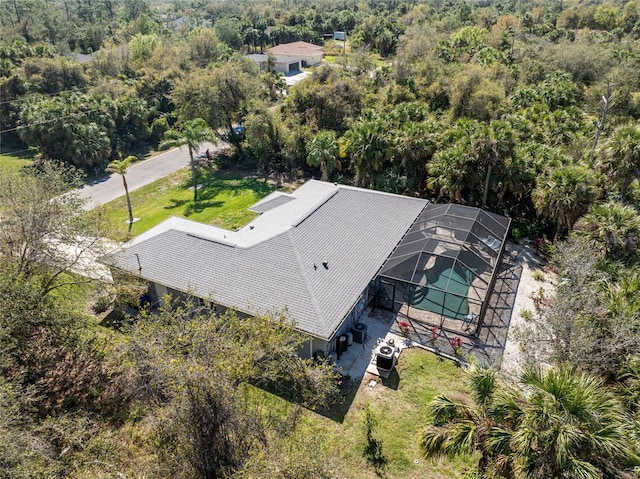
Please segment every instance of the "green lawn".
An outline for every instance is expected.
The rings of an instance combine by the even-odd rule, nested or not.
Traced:
[[[378,477],[410,479],[450,479],[463,477],[475,469],[476,459],[468,456],[454,459],[427,460],[422,457],[419,447],[420,435],[428,423],[430,402],[437,394],[449,394],[458,397],[466,394],[465,373],[452,362],[440,358],[429,352],[416,348],[403,351],[396,369],[398,374],[393,374],[384,386],[379,382],[373,389],[369,387],[370,376],[362,383],[357,392],[350,393],[344,406],[346,414],[339,414],[331,418],[307,411],[298,425],[302,437],[313,437],[320,441],[327,465],[339,477],[346,479],[373,479]],[[365,456],[366,440],[363,413],[367,402],[378,424],[373,431],[373,436],[381,445],[381,454],[387,464],[377,471]],[[265,414],[284,415],[291,405],[282,399],[255,388],[253,401],[264,409]]]
[[[25,166],[31,163],[30,157],[25,157],[8,154],[0,154],[0,169],[11,169],[9,170],[17,169],[23,166]]]
[[[190,170],[183,169],[163,179],[130,193],[134,218],[141,218],[133,224],[132,235],[138,235],[172,216],[178,216],[228,229],[235,229],[243,226],[257,215],[246,209],[275,189],[262,179],[241,177],[215,172],[205,172],[200,175],[199,182],[202,186],[198,188],[198,203],[194,207],[192,186]],[[125,197],[123,196],[100,207],[117,230],[113,236],[117,239],[122,239],[126,236],[128,227],[128,217]]]
[[[377,478],[375,469],[364,456],[366,442],[365,438],[363,412],[368,402],[378,424],[373,433],[374,438],[381,442],[381,452],[387,463],[383,470],[388,478],[458,478],[466,471],[472,469],[473,461],[471,457],[448,460],[427,461],[422,457],[419,447],[420,435],[427,423],[429,415],[428,405],[437,394],[460,394],[465,390],[464,381],[465,373],[452,362],[440,358],[431,353],[417,348],[403,351],[396,368],[398,375],[392,375],[386,382],[391,388],[379,383],[372,389],[367,384],[362,384],[342,423],[323,418],[319,421],[332,431],[332,438],[328,446],[330,455],[336,458],[336,463],[341,465],[341,470],[346,478]]]

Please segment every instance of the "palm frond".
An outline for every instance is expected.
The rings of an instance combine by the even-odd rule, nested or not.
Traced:
[[[446,396],[440,395],[433,400],[430,405],[430,409],[432,416],[433,424],[439,426],[461,418],[467,418],[472,415],[472,414],[467,405],[457,402]]]
[[[477,427],[472,421],[460,421],[449,425],[445,427],[430,426],[423,434],[421,442],[421,448],[426,458],[427,457],[452,456],[466,454],[471,454],[476,450],[475,438]]]
[[[492,454],[501,454],[507,455],[512,453],[512,447],[511,445],[514,432],[512,431],[498,427],[492,427],[489,431],[488,437],[486,441],[486,448],[491,451]]]
[[[478,430],[477,424],[471,421],[463,421],[452,424],[449,430],[448,437],[444,444],[444,448],[452,455],[472,454],[476,449],[476,434]]]
[[[569,477],[573,479],[601,479],[602,475],[601,471],[595,466],[589,462],[573,459],[569,464],[565,472],[565,477]]]
[[[498,379],[496,371],[492,368],[472,366],[470,374],[470,382],[474,401],[478,404],[483,406],[490,402],[496,390],[498,383]]]
[[[444,449],[444,444],[447,439],[447,430],[434,427],[431,427],[423,434],[420,446],[424,456],[428,458],[435,457],[446,456],[448,452]]]

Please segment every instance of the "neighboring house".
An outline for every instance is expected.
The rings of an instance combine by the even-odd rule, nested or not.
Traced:
[[[232,309],[250,316],[265,312],[286,309],[300,330],[312,337],[300,355],[308,357],[318,351],[327,354],[334,350],[336,339],[351,329],[361,318],[366,307],[372,303],[382,307],[390,284],[403,281],[399,274],[410,261],[411,272],[416,273],[418,267],[424,268],[424,278],[435,275],[436,269],[429,269],[423,249],[431,233],[428,229],[431,208],[436,208],[434,232],[443,235],[442,205],[432,205],[425,200],[312,180],[291,193],[274,192],[249,209],[261,214],[240,230],[230,231],[174,217],[153,228],[103,259],[104,264],[138,275],[151,283],[149,294],[154,302],[168,293],[175,296],[189,294],[213,305],[217,311]],[[472,218],[489,214],[473,208],[458,207],[475,232],[472,240],[480,243],[473,249],[501,253],[506,232],[499,239],[482,230]],[[439,274],[434,280],[441,283],[454,277],[453,269],[460,269],[451,263],[449,269],[437,267]],[[413,281],[420,284],[420,295],[427,285],[410,275],[407,282],[400,286],[414,291]],[[442,251],[451,252],[454,235],[447,235],[449,246]],[[447,308],[459,307],[460,301],[447,300]],[[407,257],[403,256],[415,246],[419,248]],[[438,301],[433,292],[428,301]],[[455,257],[468,263],[469,257]],[[385,278],[377,275],[386,270]],[[504,218],[492,215],[484,218]],[[471,236],[464,234],[464,242]]]
[[[255,62],[259,67],[261,73],[271,68],[275,69],[275,71],[282,73],[286,75],[292,72],[297,72],[301,70],[301,60],[295,57],[282,55],[277,56],[271,55],[272,66],[268,66],[269,60],[269,55],[263,54],[248,54],[247,57]]]
[[[278,45],[267,50],[267,52],[275,56],[284,56],[291,57],[300,61],[302,67],[319,65],[322,61],[323,57],[323,47],[305,42],[301,41]]]

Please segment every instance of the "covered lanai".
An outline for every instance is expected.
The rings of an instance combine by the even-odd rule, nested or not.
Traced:
[[[382,266],[376,280],[376,306],[399,312],[411,320],[417,320],[438,328],[465,335],[476,335],[480,330],[490,295],[503,252],[511,219],[475,208],[451,204],[428,204]]]

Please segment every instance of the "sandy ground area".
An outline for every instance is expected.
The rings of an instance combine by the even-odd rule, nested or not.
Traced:
[[[518,252],[518,260],[522,266],[522,272],[513,309],[510,326],[505,346],[501,367],[502,372],[506,375],[513,378],[518,376],[523,365],[523,359],[519,343],[517,338],[519,329],[526,325],[526,321],[522,313],[527,310],[535,315],[533,296],[540,288],[544,288],[547,296],[553,294],[555,277],[553,273],[544,271],[546,262],[533,246],[529,244],[515,245]],[[544,272],[544,280],[534,279],[534,271]]]

